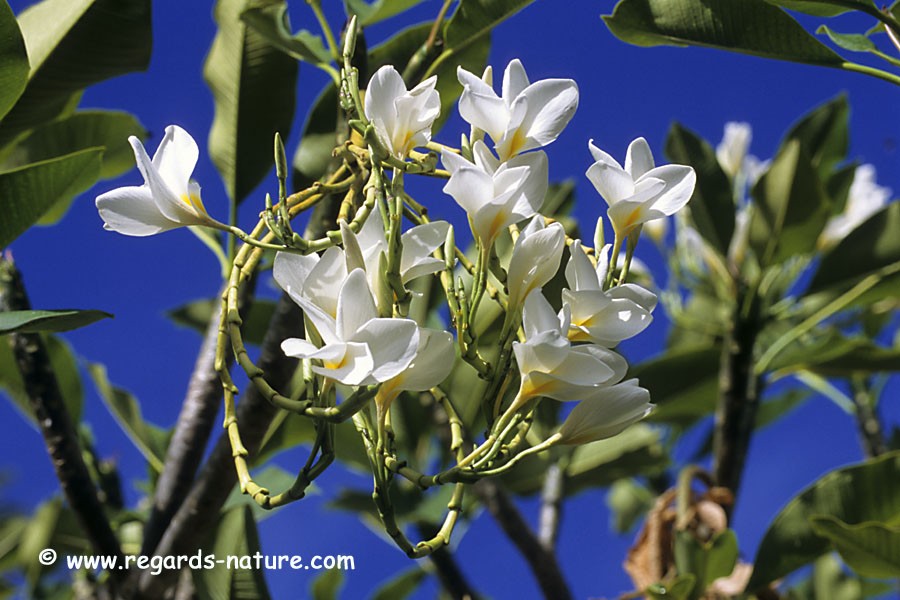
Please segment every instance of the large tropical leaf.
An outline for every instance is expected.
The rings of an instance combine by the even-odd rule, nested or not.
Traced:
[[[298,65],[296,61],[269,43],[264,36],[241,20],[241,15],[248,6],[248,0],[218,0],[214,14],[219,28],[205,63],[204,74],[215,100],[215,115],[209,138],[209,153],[233,202],[240,202],[258,185],[273,166],[273,139],[276,132],[286,135],[290,129],[293,116]]]
[[[675,122],[669,132],[665,150],[668,157],[675,163],[689,165],[693,167],[697,174],[697,184],[689,205],[691,217],[698,231],[705,240],[722,255],[727,255],[729,245],[734,232],[735,222],[734,214],[735,210],[731,183],[719,164],[715,151],[708,143],[693,132]]]
[[[770,167],[753,188],[756,209],[750,223],[750,242],[763,267],[778,263],[799,254],[808,254],[815,249],[818,238],[830,215],[829,200],[806,151],[798,140],[790,139],[781,149]]]
[[[447,48],[459,52],[467,45],[474,42],[505,20],[532,3],[535,0],[461,0],[459,6],[447,24],[444,31],[444,39]]]
[[[270,596],[264,576],[264,569],[254,568],[252,560],[245,560],[236,567],[220,564],[211,569],[205,568],[193,568],[194,582],[201,597],[225,600],[268,600]],[[232,557],[248,559],[260,553],[260,543],[257,529],[250,506],[240,504],[224,513],[207,547],[207,555],[213,554],[217,557]]]
[[[31,70],[26,90],[0,124],[0,146],[4,145],[21,132],[58,116],[71,104],[72,96],[91,84],[132,71],[146,69],[149,63],[152,41],[150,0],[44,0],[21,13],[19,22],[28,52]]]
[[[0,174],[0,212],[4,216],[0,221],[0,249],[7,246],[36,222],[62,197],[71,197],[85,190],[96,181],[101,169],[102,148],[88,148],[88,149],[30,165]]]
[[[111,314],[97,310],[22,310],[20,311],[0,312],[0,335],[14,333],[58,332],[70,330],[86,326],[104,318],[112,318]]]
[[[105,366],[100,364],[90,364],[88,370],[96,386],[100,396],[113,416],[138,449],[157,473],[161,472],[168,442],[166,432],[160,428],[145,421],[142,415],[140,404],[134,396],[125,390],[115,386],[109,381]]]
[[[621,0],[615,8],[613,14],[602,18],[611,32],[624,41],[641,46],[672,45],[696,45],[731,50],[763,57],[835,67],[839,67],[843,61],[840,56],[818,41],[783,10],[760,0]]]
[[[147,133],[135,117],[126,112],[116,111],[90,110],[77,112],[69,117],[39,126],[11,148],[2,163],[2,170],[12,169],[64,155],[89,147],[104,147],[99,179],[109,179],[115,177],[134,167],[135,161],[128,137],[133,135],[143,139]],[[43,216],[37,224],[46,225],[53,224],[63,217],[75,197],[74,193],[60,198]]]
[[[370,3],[365,0],[345,0],[345,6],[349,15],[354,14],[357,16],[359,24],[363,26],[367,26],[382,21],[398,14],[422,2],[422,0],[372,0]]]
[[[900,529],[879,523],[866,523],[851,525],[830,516],[818,516],[811,519],[812,528],[818,535],[828,538],[833,543],[845,562],[861,575],[869,577],[886,578],[900,576]]]
[[[0,118],[1,120],[12,107],[25,88],[30,70],[27,53],[24,41],[16,19],[7,2],[3,2],[0,6]]]
[[[753,591],[811,562],[833,547],[829,538],[818,535],[811,522],[812,518],[828,517],[853,525],[869,522],[877,522],[893,527],[900,524],[900,452],[892,452],[876,459],[830,472],[811,485],[788,503],[779,513],[769,527],[758,549],[753,573],[747,589]]]

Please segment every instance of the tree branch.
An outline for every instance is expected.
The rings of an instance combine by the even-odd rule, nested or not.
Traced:
[[[528,564],[546,598],[550,600],[571,600],[572,595],[564,578],[554,553],[547,550],[531,529],[507,494],[492,479],[482,479],[473,486],[476,493],[507,536],[518,549]]]
[[[215,302],[216,309],[209,322],[194,368],[183,405],[177,420],[174,433],[168,447],[163,470],[156,485],[150,517],[145,526],[141,554],[152,555],[167,526],[185,498],[184,490],[189,488],[202,461],[203,455],[215,423],[222,396],[222,387],[214,365],[221,307],[219,302]],[[255,281],[254,277],[240,288],[239,306],[246,307],[252,295]],[[225,357],[229,364],[233,361],[233,357],[229,352]]]
[[[562,502],[564,490],[565,478],[563,470],[558,462],[554,462],[549,467],[545,475],[541,498],[542,502],[539,517],[538,538],[543,547],[549,552],[554,552],[558,535],[561,513]]]
[[[871,383],[862,377],[851,379],[852,397],[856,412],[856,419],[864,451],[867,457],[871,458],[879,456],[887,451],[884,440],[882,426],[873,407],[872,388]]]
[[[163,556],[188,555],[196,551],[215,528],[222,507],[237,482],[230,442],[224,433],[219,438],[210,456],[181,505],[171,520],[154,553]],[[279,301],[263,342],[259,365],[266,373],[267,379],[274,387],[283,387],[287,385],[296,367],[296,360],[285,356],[280,347],[282,341],[301,330],[300,308],[284,293]],[[253,385],[246,389],[237,405],[237,417],[243,442],[250,453],[256,452],[271,422],[278,410],[257,392]],[[155,577],[149,570],[141,573],[137,585],[137,597],[152,600],[163,599],[177,582],[178,572],[164,571]]]
[[[85,464],[77,431],[63,399],[47,351],[40,334],[34,333],[14,333],[9,335],[9,342],[24,383],[25,390],[64,494],[82,529],[96,554],[116,557],[120,561],[124,560],[119,543],[106,516],[95,485]],[[29,310],[30,304],[22,279],[12,260],[11,255],[0,257],[0,311]],[[114,584],[121,581],[125,572],[113,570],[109,572]]]
[[[428,558],[435,570],[435,574],[443,589],[453,600],[475,600],[480,597],[465,576],[448,547],[444,546],[434,551]],[[437,534],[438,528],[431,524],[420,523],[417,528],[423,539],[430,539]]]
[[[742,282],[737,282],[738,289],[731,327],[723,343],[719,387],[719,398],[715,420],[714,445],[714,473],[716,485],[727,487],[737,497],[747,453],[754,428],[763,382],[762,377],[754,374],[757,335],[761,329],[759,301],[755,291],[750,289]]]

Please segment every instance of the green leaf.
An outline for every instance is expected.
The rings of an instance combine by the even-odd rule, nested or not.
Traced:
[[[7,2],[3,2],[0,6],[0,119],[2,119],[13,106],[24,90],[27,83],[30,69],[25,43],[16,18]]]
[[[672,162],[692,166],[697,174],[697,184],[689,204],[691,217],[698,231],[705,240],[723,256],[727,255],[735,224],[734,213],[735,209],[731,182],[719,164],[715,151],[708,143],[693,132],[677,123],[673,123],[667,138],[665,150],[667,156]]]
[[[695,45],[729,50],[769,58],[835,67],[839,67],[844,62],[840,56],[814,38],[783,10],[758,0],[621,0],[615,8],[613,14],[602,17],[610,31],[625,42],[641,46],[672,45]]]
[[[325,175],[334,159],[331,151],[338,145],[338,133],[339,109],[337,93],[335,86],[328,84],[313,103],[305,123],[302,137],[292,160],[293,173],[292,182],[295,189],[304,189]]]
[[[422,0],[373,0],[369,3],[364,0],[345,0],[345,6],[348,16],[353,15],[357,15],[359,24],[363,26],[367,26],[385,20],[402,12],[422,2]]]
[[[220,297],[193,301],[166,312],[167,317],[177,324],[195,330],[201,334],[205,334],[211,318],[217,312],[221,301]],[[275,310],[276,302],[256,298],[242,316],[241,332],[245,343],[257,345],[261,344],[264,336]]]
[[[890,371],[900,371],[900,349],[879,346],[866,336],[847,336],[837,330],[829,328],[824,330],[811,332],[786,347],[771,364],[771,370],[787,373],[803,370],[809,370],[825,376],[850,376],[857,373],[872,373]]]
[[[649,421],[670,423],[677,426],[686,427],[714,410],[718,391],[718,378],[720,350],[713,347],[703,347],[668,352],[661,357],[647,361],[633,367],[628,376],[638,378],[641,385],[650,391],[652,402],[657,406],[649,417]]]
[[[673,581],[666,583],[657,583],[647,587],[645,593],[654,600],[687,600],[690,596],[697,578],[691,574],[680,574]]]
[[[900,262],[900,237],[896,233],[900,228],[900,203],[889,204],[850,233],[834,247],[825,252],[807,290],[807,295],[825,291],[843,291],[868,275]]]
[[[730,575],[734,568],[738,555],[738,546],[736,537],[733,531],[729,529],[719,534],[706,544],[697,540],[690,531],[677,531],[675,535],[674,552],[674,560],[679,574],[693,574],[696,578],[690,598],[700,598],[709,585],[716,579]]]
[[[315,35],[305,29],[293,34],[291,28],[286,4],[282,2],[277,2],[271,5],[253,6],[244,11],[241,15],[241,19],[272,46],[294,58],[315,64],[320,63],[329,64],[332,60],[331,54],[324,44],[320,36]]]
[[[830,540],[846,563],[858,573],[867,577],[882,578],[897,577],[900,573],[900,531],[895,527],[888,527],[881,523],[866,523],[851,525],[831,516],[824,515],[811,517],[811,526],[817,534]]]
[[[23,233],[52,208],[60,197],[69,197],[88,189],[96,180],[100,172],[102,148],[91,148],[53,159],[36,163],[0,174],[0,207],[4,216],[0,223],[0,248],[6,247],[16,238]]]
[[[204,76],[212,91],[215,103],[215,115],[209,138],[209,153],[225,184],[226,189],[233,202],[240,202],[258,185],[273,166],[273,140],[276,132],[288,133],[293,117],[298,66],[297,62],[269,43],[266,38],[241,20],[241,14],[247,6],[249,0],[218,0],[215,10],[215,18],[219,28],[204,66]]]
[[[107,110],[87,110],[77,112],[69,117],[40,126],[31,131],[28,136],[18,142],[11,153],[5,157],[2,167],[6,170],[72,153],[88,147],[104,147],[100,179],[112,179],[135,167],[133,151],[128,141],[129,135],[144,139],[147,133],[136,117],[126,112]]]
[[[833,43],[842,48],[850,51],[859,52],[870,52],[876,50],[875,44],[867,37],[861,34],[847,34],[835,32],[825,25],[822,25],[815,31],[819,34],[825,34]]]
[[[654,505],[655,497],[650,490],[633,479],[623,479],[613,483],[607,494],[606,502],[611,512],[613,530],[620,535],[629,532],[649,510]]]
[[[752,190],[756,209],[753,213],[750,224],[750,243],[763,266],[780,263],[798,254],[808,254],[815,250],[818,237],[830,216],[829,201],[809,157],[800,142],[795,139],[789,139],[774,159],[770,168],[760,179]]]
[[[453,113],[456,101],[462,93],[462,87],[456,75],[457,65],[471,72],[481,73],[485,67],[490,46],[490,37],[487,30],[477,38],[457,40],[456,46],[448,38],[444,46],[444,50],[427,74],[438,76],[435,88],[439,92],[441,103],[441,112],[433,128],[434,132],[438,131],[449,116]],[[405,29],[384,43],[371,50],[368,63],[372,73],[385,64],[406,65],[426,41],[432,27],[431,23],[423,23]],[[468,4],[463,2],[461,7]]]
[[[69,345],[59,337],[45,333],[42,338],[49,356],[51,366],[64,402],[74,422],[80,422],[83,405],[83,388],[76,360]],[[0,390],[3,390],[22,415],[36,428],[37,426],[26,390],[9,344],[0,341]]]
[[[480,37],[487,34],[495,27],[533,2],[535,0],[461,0],[458,7],[444,29],[444,38],[446,47],[457,52]]]
[[[26,89],[0,125],[0,146],[4,145],[21,132],[59,116],[70,105],[72,96],[90,85],[124,73],[146,69],[149,64],[152,40],[150,0],[45,0],[23,11],[18,20],[28,50],[31,72]]]
[[[320,576],[315,579],[310,587],[310,597],[314,600],[337,600],[340,590],[343,585],[343,572],[337,569],[325,570]]]
[[[849,147],[849,106],[846,95],[842,94],[814,109],[793,125],[786,135],[783,145],[787,145],[790,140],[794,139],[798,140],[809,158],[812,165],[817,169],[820,178],[824,181],[830,177],[835,166],[846,158]]]
[[[824,17],[831,17],[846,13],[852,10],[858,10],[864,6],[875,8],[874,3],[870,0],[840,0],[836,1],[830,0],[765,0],[770,3],[791,10],[815,16]],[[846,6],[849,4],[856,4],[860,8],[855,8],[851,6]]]
[[[249,506],[244,505],[232,508],[223,514],[211,543],[207,545],[207,555],[213,554],[217,557],[239,557],[238,568],[229,568],[225,565],[218,565],[212,569],[198,568],[192,567],[194,582],[201,597],[228,600],[267,600],[271,597],[266,584],[263,569],[254,568],[253,556],[261,550],[256,524]]]
[[[416,566],[409,569],[392,578],[378,587],[371,596],[371,600],[403,600],[415,592],[427,575],[426,571]]]
[[[2,170],[7,170],[69,154],[88,147],[104,147],[99,179],[113,178],[133,168],[135,163],[132,149],[127,138],[132,135],[143,139],[147,133],[135,117],[126,112],[97,110],[77,112],[69,117],[39,126],[12,147],[3,159]],[[74,193],[59,199],[47,213],[37,222],[41,225],[50,225],[62,218],[74,199]]]
[[[846,523],[857,524],[873,520],[892,526],[900,525],[900,452],[892,452],[875,459],[828,473],[803,491],[785,506],[770,525],[757,551],[754,570],[747,591],[753,591],[811,562],[831,549],[830,541],[816,534],[810,522],[811,517],[830,516]]]
[[[668,465],[668,459],[660,443],[660,432],[646,425],[638,424],[632,426],[613,438],[579,446],[574,450],[566,470],[566,496],[573,495],[585,489],[607,486],[622,478],[661,472]],[[548,452],[526,459],[502,477],[503,482],[514,493],[527,495],[539,492],[542,487],[547,468],[554,458]]]
[[[14,333],[61,332],[86,326],[105,318],[113,318],[111,314],[97,310],[24,310],[18,311],[0,312],[0,335]]]
[[[144,421],[138,401],[132,394],[111,384],[108,378],[105,366],[97,363],[88,365],[88,371],[97,387],[98,393],[112,415],[140,452],[148,461],[153,469],[158,473],[162,471],[167,443],[167,435],[165,431],[156,426]]]

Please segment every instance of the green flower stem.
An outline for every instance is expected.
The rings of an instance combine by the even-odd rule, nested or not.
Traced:
[[[900,59],[887,54],[878,50],[872,50],[871,53],[887,62],[896,67],[900,67]]]
[[[881,79],[890,83],[900,86],[900,76],[869,66],[855,63],[848,61],[841,62],[840,68],[847,71],[855,72],[864,74]]]
[[[606,280],[603,287],[604,290],[609,290],[612,286],[614,277],[616,270],[620,248],[622,241],[618,232],[615,232],[614,241],[607,274]]]
[[[322,31],[333,59],[340,64],[342,56],[331,28],[321,8],[321,0],[307,0],[307,3],[313,11]]]
[[[435,20],[432,25],[429,35],[423,44],[413,55],[408,62],[402,74],[404,80],[410,82],[421,69],[423,64],[428,57],[432,55],[436,44],[438,42],[442,23],[454,0],[444,0],[444,1]]]
[[[387,233],[387,281],[395,296],[395,311],[402,316],[406,316],[412,296],[403,284],[400,272],[400,265],[402,253],[402,238],[401,234],[402,226],[404,188],[403,183],[403,170],[394,169],[391,185],[391,196],[388,203],[389,211],[389,220],[390,226]]]
[[[629,272],[632,259],[640,236],[641,226],[639,226],[629,234],[626,240],[626,253],[621,272],[617,280],[616,285],[621,285],[625,283]],[[610,272],[612,272],[616,262],[612,262],[610,266]],[[618,260],[617,255],[614,260]]]
[[[475,319],[479,305],[485,291],[490,260],[491,246],[479,242],[478,255],[475,267],[474,277],[469,305],[468,321],[472,323]]]

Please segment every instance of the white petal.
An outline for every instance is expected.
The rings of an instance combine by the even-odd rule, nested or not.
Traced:
[[[288,338],[281,343],[281,347],[286,356],[302,359],[309,358],[328,360],[338,360],[345,355],[345,344],[340,343],[334,344],[327,344],[320,349],[307,340],[296,338]]]
[[[347,343],[344,348],[344,352],[339,361],[333,361],[334,364],[326,364],[321,367],[315,366],[311,368],[314,372],[331,378],[343,384],[353,386],[367,384],[372,382],[372,373],[374,362],[370,348],[364,343]]]
[[[515,245],[509,265],[507,283],[509,290],[509,305],[515,306],[534,289],[542,287],[551,280],[558,270],[565,241],[565,233],[560,223],[554,223],[545,229],[528,233],[523,231]],[[543,221],[543,216],[537,215],[533,221]]]
[[[471,163],[464,166],[459,166],[444,186],[443,191],[453,197],[456,201],[468,214],[471,218],[494,198],[494,182],[491,176]]]
[[[602,198],[611,206],[623,200],[631,197],[635,191],[633,178],[628,173],[616,165],[612,165],[599,161],[587,168],[586,175]]]
[[[525,332],[526,340],[530,339],[545,331],[559,331],[559,322],[557,316],[549,302],[543,295],[541,288],[535,288],[527,295],[523,304],[523,327]]]
[[[198,160],[199,152],[196,142],[184,129],[175,125],[171,125],[166,128],[164,136],[153,158],[152,162],[162,179],[171,190],[179,195],[189,193],[188,182]]]
[[[443,268],[443,262],[430,256],[433,252],[445,242],[450,225],[445,221],[437,221],[411,228],[401,236],[403,250],[400,263],[400,271],[404,283],[418,277],[436,272]]]
[[[486,172],[492,175],[496,172],[502,162],[494,156],[483,140],[476,140],[472,146],[473,156],[476,165]]]
[[[512,211],[520,220],[534,215],[541,207],[545,199],[549,183],[549,171],[547,155],[541,150],[516,157],[508,161],[505,165],[511,170],[527,166],[527,174],[521,184],[515,197],[515,204]]]
[[[389,139],[397,127],[398,116],[396,112],[394,103],[397,98],[407,93],[407,89],[400,74],[390,65],[384,65],[371,77],[366,92],[364,102],[364,111],[369,120],[380,119]]]
[[[366,270],[366,265],[363,253],[355,233],[351,230],[346,221],[342,219],[339,224],[339,228],[341,232],[347,272],[350,273],[356,269]]]
[[[505,102],[508,106],[512,104],[513,100],[523,92],[529,85],[529,80],[522,64],[519,59],[513,59],[507,66],[505,70],[502,85],[502,96]]]
[[[336,322],[338,335],[345,341],[355,340],[355,334],[369,321],[377,317],[377,310],[365,273],[362,269],[354,269],[348,276],[341,289],[338,301]]]
[[[631,142],[627,150],[624,169],[631,174],[632,178],[636,180],[655,167],[655,165],[651,150],[647,142],[642,136]]]
[[[570,248],[570,258],[565,271],[568,284],[572,290],[578,291],[585,290],[601,290],[602,282],[598,280],[598,276],[594,266],[583,250],[579,240],[575,240]]]
[[[459,154],[445,150],[441,154],[441,162],[445,169],[450,172],[451,175],[455,174],[460,168],[473,166],[474,165]]]
[[[679,165],[667,165],[650,170],[645,177],[658,179],[665,183],[665,188],[652,203],[652,208],[661,212],[665,215],[670,216],[685,206],[692,196],[696,182],[696,175],[692,167]]]
[[[419,332],[417,324],[410,319],[388,318],[374,318],[366,322],[354,335],[352,341],[366,344],[370,349],[374,362],[372,377],[377,381],[383,382],[393,378],[409,366],[415,356],[419,341]]]
[[[501,139],[509,121],[509,111],[503,100],[488,86],[480,79],[459,67],[458,74],[460,82],[463,86],[463,91],[458,102],[458,109],[463,119],[470,124],[486,132],[495,142]]]
[[[652,409],[649,392],[643,388],[637,387],[635,379],[614,386],[597,390],[596,394],[577,404],[561,427],[562,443],[569,444],[581,444],[611,437],[618,434],[631,424],[646,416]]]
[[[167,218],[182,225],[200,224],[201,220],[197,217],[187,196],[187,180],[184,181],[184,198],[179,197],[178,192],[170,188],[148,156],[144,147],[138,138],[132,136],[128,138],[135,155],[136,163],[149,189],[159,211]]]
[[[589,141],[589,150],[595,162],[599,162],[611,166],[616,167],[620,170],[624,170],[621,164],[620,164],[610,155],[596,146],[591,138]]]
[[[280,288],[286,292],[297,302],[303,295],[304,286],[312,270],[319,261],[319,256],[315,254],[305,255],[306,256],[290,253],[278,252],[275,257],[273,268],[273,276]]]
[[[554,141],[573,117],[578,105],[578,86],[572,79],[546,79],[530,85],[519,96],[527,99],[528,111],[520,126],[528,141],[521,151],[544,146]]]
[[[147,236],[181,226],[181,223],[175,222],[165,217],[159,210],[147,185],[138,187],[123,187],[112,190],[97,197],[95,203],[99,213],[105,224],[105,228],[127,235],[136,236]]]
[[[422,391],[427,390],[441,383],[449,374],[455,363],[455,358],[453,337],[449,332],[420,328],[418,348],[413,361],[402,374],[402,382],[398,388],[413,391]]]
[[[377,210],[367,217],[359,232],[355,236],[364,256],[367,256],[375,250],[380,251],[386,247],[386,237],[383,222]]]
[[[342,250],[336,247],[330,247],[324,253],[309,273],[303,285],[302,295],[308,298],[334,318],[337,316],[338,299],[342,285],[347,277],[347,273],[344,254]]]

